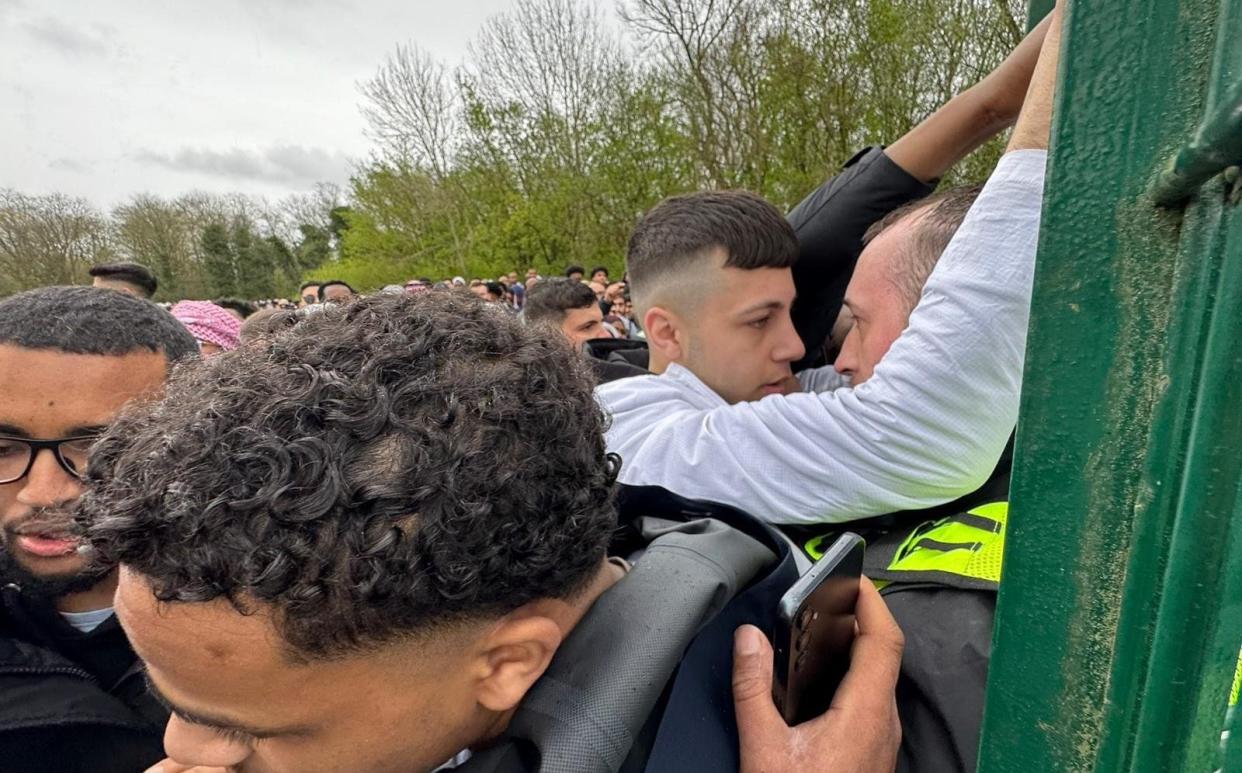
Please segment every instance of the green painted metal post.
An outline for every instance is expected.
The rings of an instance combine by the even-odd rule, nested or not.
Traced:
[[[1027,28],[1028,31],[1032,29],[1052,10],[1055,5],[1056,0],[1031,0],[1028,5]]]
[[[1242,39],[1230,29],[1240,0],[1095,0],[1069,4],[1031,321],[1006,552],[980,764],[985,773],[1044,771],[1208,771],[1218,763],[1226,700],[1242,636],[1242,213],[1230,200],[1230,184],[1217,175],[1176,207],[1157,207],[1150,185],[1220,105],[1208,102],[1228,92]]]

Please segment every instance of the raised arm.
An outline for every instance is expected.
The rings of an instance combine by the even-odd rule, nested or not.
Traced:
[[[793,271],[799,299],[793,313],[794,323],[807,350],[807,356],[795,366],[795,371],[813,365],[838,316],[843,296],[862,246],[862,238],[867,228],[895,208],[931,193],[936,179],[993,135],[1012,125],[1019,113],[1050,20],[1034,29],[999,67],[974,86],[968,88],[884,150],[870,148],[853,157],[842,172],[818,187],[787,215],[799,238],[800,254]]]

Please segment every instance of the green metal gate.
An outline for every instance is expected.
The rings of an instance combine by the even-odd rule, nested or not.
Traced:
[[[1236,715],[1228,751],[1221,751],[1226,705],[1242,643],[1242,205],[1236,164],[1242,160],[1242,0],[1077,0],[1065,10],[1061,71],[1032,312],[1005,561],[980,761],[981,771],[1242,771],[1242,728]]]

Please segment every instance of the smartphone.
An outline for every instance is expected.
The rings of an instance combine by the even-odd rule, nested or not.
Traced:
[[[855,615],[865,548],[861,536],[847,532],[837,539],[823,556],[785,593],[780,602],[774,639],[773,697],[787,724],[793,726],[823,714],[829,708],[834,694],[849,667],[850,652],[855,633]]]

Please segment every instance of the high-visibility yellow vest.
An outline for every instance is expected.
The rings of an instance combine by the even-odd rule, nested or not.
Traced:
[[[912,528],[899,529],[875,535],[868,539],[864,571],[880,588],[895,582],[935,583],[951,587],[995,591],[999,586],[1008,509],[1008,502],[1000,501],[977,506],[965,512],[922,522]],[[804,545],[805,553],[817,560],[840,532],[833,532],[811,540]]]

